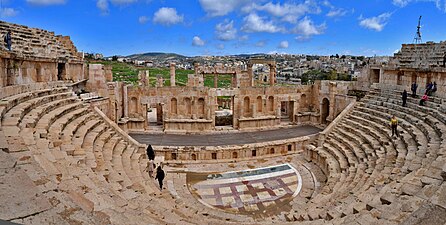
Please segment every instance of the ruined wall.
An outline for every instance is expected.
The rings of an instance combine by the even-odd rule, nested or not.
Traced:
[[[110,112],[105,113],[125,130],[148,129],[147,116],[147,108],[157,109],[159,124],[167,131],[173,131],[194,132],[215,130],[215,116],[218,109],[218,97],[223,96],[227,97],[233,110],[233,129],[256,129],[279,126],[283,121],[296,124],[303,123],[320,123],[321,102],[325,97],[330,103],[330,113],[328,119],[332,120],[351,101],[346,95],[347,89],[351,87],[351,82],[317,82],[313,85],[289,87],[272,86],[266,87],[252,87],[233,89],[219,89],[204,87],[149,87],[125,85],[119,82],[108,83],[108,97],[110,97]]]
[[[108,97],[108,87],[107,83],[113,81],[112,73],[111,69],[112,69],[110,65],[94,64],[89,64],[88,67],[88,76],[87,89],[91,92],[97,92],[99,95]]]

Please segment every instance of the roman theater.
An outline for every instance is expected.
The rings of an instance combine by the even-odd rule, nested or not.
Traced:
[[[446,224],[446,43],[404,44],[388,63],[368,63],[357,81],[319,81],[306,85],[285,86],[276,83],[276,61],[268,58],[251,58],[244,66],[228,67],[218,63],[212,66],[194,63],[194,73],[189,74],[186,85],[176,85],[176,64],[170,63],[170,81],[168,86],[162,77],[140,71],[137,85],[113,81],[111,66],[87,63],[68,36],[57,35],[49,31],[0,21],[1,37],[8,29],[13,32],[13,51],[0,48],[0,177],[0,219],[19,224]],[[152,146],[156,153],[155,162],[166,171],[165,188],[160,190],[156,181],[146,172],[148,144]],[[426,84],[435,81],[439,88],[423,107],[418,104]],[[407,107],[402,107],[401,92],[409,89],[413,81],[419,83],[418,98],[408,97]],[[259,80],[253,74],[254,63],[269,66],[269,74]],[[399,120],[399,135],[392,138],[389,120],[394,114]],[[228,88],[218,88],[219,78],[229,75],[231,82]],[[211,88],[204,85],[204,77],[212,77],[215,85]],[[155,86],[148,81],[150,77],[157,79]]]

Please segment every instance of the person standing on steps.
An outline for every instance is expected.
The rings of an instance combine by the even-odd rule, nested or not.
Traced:
[[[391,128],[392,132],[392,138],[396,133],[397,138],[398,136],[397,128],[398,122],[398,121],[395,116],[396,115],[393,115],[390,121]]]
[[[148,161],[147,166],[145,170],[148,171],[150,179],[151,178],[153,178],[153,171],[155,167],[154,161],[153,160],[149,160],[149,163]]]
[[[149,145],[146,150],[147,154],[149,160],[154,160],[155,158],[155,153],[151,145],[149,143]]]
[[[162,166],[158,166],[157,169],[157,173],[155,179],[157,179],[160,187],[160,191],[161,189],[162,191],[163,181],[165,177],[165,173],[161,167]]]
[[[403,100],[402,106],[405,107],[406,107],[406,103],[408,95],[406,90],[404,90],[402,94],[402,102]]]
[[[9,51],[13,51],[11,50],[12,42],[12,36],[11,31],[8,31],[6,35],[4,37],[4,41]]]
[[[412,96],[414,99],[416,97],[416,93],[418,86],[415,81],[414,81],[411,86]]]

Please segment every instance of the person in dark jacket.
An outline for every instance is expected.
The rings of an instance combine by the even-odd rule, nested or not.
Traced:
[[[402,102],[403,100],[402,106],[405,107],[406,107],[406,103],[408,95],[406,90],[404,90],[402,94]]]
[[[159,183],[160,189],[161,190],[162,190],[163,182],[163,181],[165,177],[165,173],[162,169],[161,166],[158,166],[157,169],[157,173],[155,179],[157,179]]]
[[[155,153],[151,145],[149,145],[146,150],[147,154],[149,160],[154,160],[155,158]]]
[[[9,51],[11,51],[12,41],[12,36],[11,31],[8,31],[4,38],[5,43]]]
[[[418,86],[416,83],[417,82],[413,82],[411,86],[412,96],[414,99],[416,97],[416,93]]]

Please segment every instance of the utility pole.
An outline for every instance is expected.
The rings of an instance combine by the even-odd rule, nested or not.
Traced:
[[[422,16],[420,16],[418,22],[417,31],[413,42],[416,44],[422,43],[422,38],[420,28],[421,30],[421,20]]]

